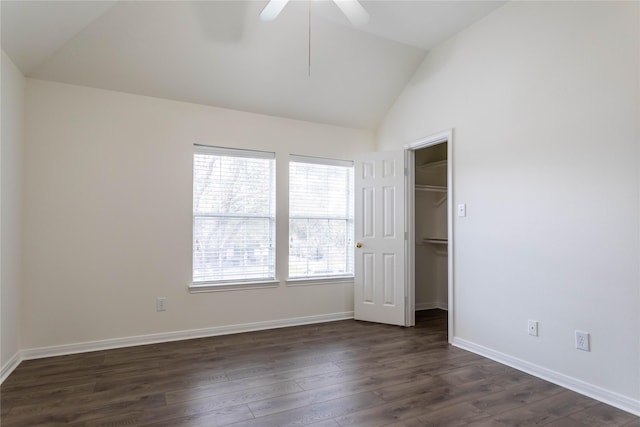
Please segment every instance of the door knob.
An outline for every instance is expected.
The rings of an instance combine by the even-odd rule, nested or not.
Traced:
[[[362,243],[361,242],[357,242],[355,246],[357,247],[355,248],[360,248],[362,247]]]

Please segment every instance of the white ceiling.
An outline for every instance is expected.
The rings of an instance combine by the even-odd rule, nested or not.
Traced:
[[[352,26],[331,1],[292,1],[275,21],[266,23],[257,18],[267,1],[21,1],[1,0],[1,38],[3,50],[28,77],[120,91],[349,127],[375,129],[423,59],[429,49],[502,5],[505,1],[361,1],[371,18],[367,25],[357,28]],[[309,5],[311,9],[311,67],[309,76]]]

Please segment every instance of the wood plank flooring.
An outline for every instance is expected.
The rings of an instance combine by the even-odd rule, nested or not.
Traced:
[[[448,345],[446,341],[446,311],[418,311],[415,328],[403,328],[351,320],[57,357],[23,362],[1,386],[1,426],[219,426],[250,427],[301,426],[324,427],[386,426],[401,427],[430,426],[518,426],[543,425],[551,427],[604,426],[640,427],[640,418],[476,355]]]

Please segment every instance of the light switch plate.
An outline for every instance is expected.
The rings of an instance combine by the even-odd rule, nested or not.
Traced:
[[[459,204],[458,203],[457,208],[458,217],[465,217],[466,215],[466,204]]]
[[[535,320],[528,320],[528,334],[532,336],[538,336],[538,322]]]

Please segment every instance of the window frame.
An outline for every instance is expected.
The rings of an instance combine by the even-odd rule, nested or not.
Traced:
[[[192,196],[191,200],[192,206],[192,232],[191,241],[192,245],[191,280],[189,287],[190,292],[194,293],[249,289],[278,287],[280,282],[277,278],[277,220],[276,197],[277,190],[276,173],[276,156],[274,152],[231,148],[194,144],[192,152]],[[260,277],[243,279],[195,280],[195,234],[196,218],[201,217],[216,217],[215,214],[198,215],[194,206],[195,196],[195,186],[196,170],[195,159],[197,154],[226,157],[238,157],[248,159],[266,159],[271,160],[271,179],[270,212],[266,218],[269,222],[270,237],[272,244],[271,270],[273,274],[265,278]],[[237,215],[240,219],[244,216]],[[225,217],[222,213],[219,217]]]
[[[288,229],[287,260],[287,277],[286,282],[287,286],[302,286],[311,285],[334,284],[342,283],[353,284],[355,273],[354,263],[355,251],[353,248],[353,242],[355,230],[354,194],[355,190],[355,178],[354,161],[290,154],[288,159],[289,195]],[[351,181],[349,190],[351,218],[348,211],[344,218],[337,218],[333,217],[328,219],[345,221],[350,229],[348,233],[351,240],[345,243],[345,248],[350,252],[351,264],[351,274],[341,274],[318,276],[302,276],[291,277],[291,247],[289,243],[291,240],[291,220],[294,219],[291,212],[291,163],[303,163],[327,166],[334,166],[351,168]],[[297,216],[295,219],[302,219],[311,217]],[[347,257],[349,257],[349,252],[347,252]]]

